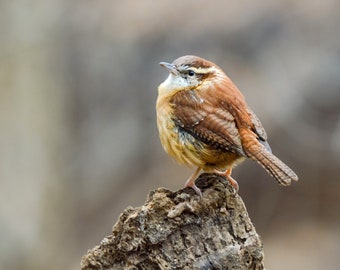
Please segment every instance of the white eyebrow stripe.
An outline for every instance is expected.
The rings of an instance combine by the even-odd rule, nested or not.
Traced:
[[[195,73],[200,74],[206,74],[215,72],[216,68],[214,66],[212,67],[206,68],[202,68],[188,67],[188,69],[190,69],[194,71]]]

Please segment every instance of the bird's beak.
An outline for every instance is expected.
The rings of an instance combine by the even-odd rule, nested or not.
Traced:
[[[167,69],[170,73],[176,76],[180,73],[178,71],[175,66],[176,65],[174,65],[170,63],[164,62],[160,62],[159,64],[163,67]]]

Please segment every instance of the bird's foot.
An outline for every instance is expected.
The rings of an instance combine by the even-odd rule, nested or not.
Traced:
[[[214,174],[215,173],[222,176],[226,177],[231,185],[232,185],[235,191],[234,194],[237,194],[239,190],[239,186],[236,180],[231,177],[232,168],[231,170],[231,168],[229,169],[225,170],[227,171],[222,171],[214,170]]]
[[[200,168],[197,168],[193,174],[194,175],[191,175],[187,181],[186,180],[185,187],[193,188],[196,193],[197,194],[201,197],[202,197],[202,193],[200,189],[195,185],[195,182],[200,171]]]

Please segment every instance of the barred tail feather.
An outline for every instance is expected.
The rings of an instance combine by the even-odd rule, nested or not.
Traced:
[[[279,159],[265,148],[262,144],[258,144],[250,148],[247,154],[254,160],[260,164],[280,185],[286,186],[290,185],[292,180],[297,182],[298,177],[292,169],[291,169]]]

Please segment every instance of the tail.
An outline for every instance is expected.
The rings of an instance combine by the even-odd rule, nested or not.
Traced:
[[[250,158],[251,158],[260,164],[280,185],[286,186],[290,185],[292,180],[297,182],[298,177],[292,169],[291,169],[279,159],[269,151],[267,150],[265,146],[259,143],[257,143],[250,146],[246,151]]]

